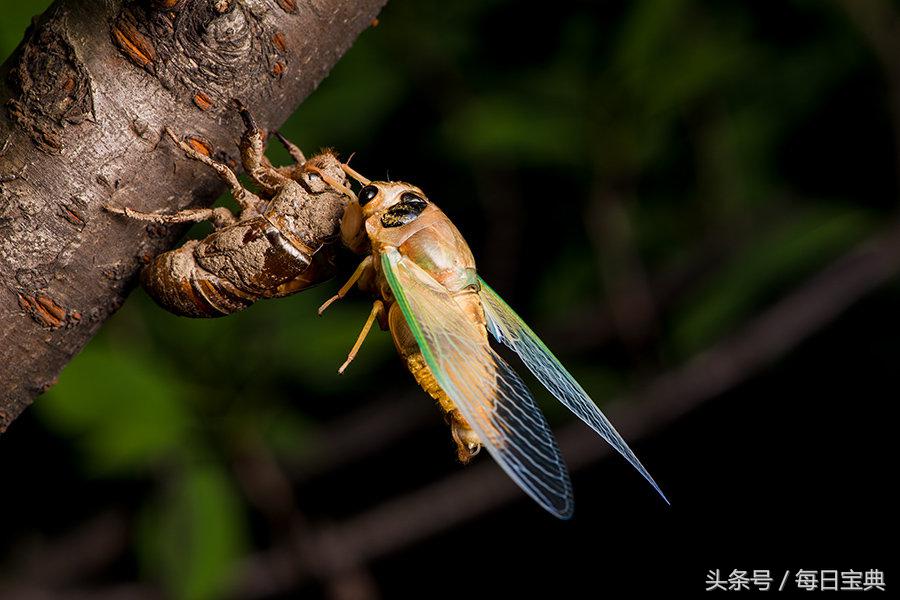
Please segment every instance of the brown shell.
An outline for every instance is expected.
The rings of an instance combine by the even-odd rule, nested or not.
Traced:
[[[330,244],[315,251],[292,244],[266,218],[258,217],[218,230],[202,240],[193,240],[174,250],[161,254],[142,272],[142,284],[150,296],[164,308],[178,315],[192,317],[219,317],[243,310],[258,299],[284,296],[307,288],[332,277],[334,268],[334,248]]]

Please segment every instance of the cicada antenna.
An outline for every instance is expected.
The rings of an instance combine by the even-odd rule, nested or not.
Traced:
[[[355,154],[354,152],[346,162],[341,164],[342,170],[348,175],[356,180],[364,186],[371,184],[371,180],[363,176],[349,166],[349,163],[352,159]]]

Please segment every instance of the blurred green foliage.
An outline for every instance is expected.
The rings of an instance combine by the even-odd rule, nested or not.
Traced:
[[[566,324],[578,310],[605,311],[616,282],[604,277],[603,260],[618,250],[594,225],[605,198],[617,198],[629,233],[625,238],[649,281],[715,256],[717,267],[679,297],[659,297],[655,338],[638,354],[623,352],[621,340],[599,340],[592,350],[575,355],[559,352],[600,401],[622,393],[649,363],[678,364],[727,334],[796,283],[875,230],[894,200],[892,148],[878,65],[846,18],[832,4],[799,0],[771,3],[652,0],[607,3],[573,2],[549,11],[506,0],[452,2],[392,0],[377,27],[367,31],[281,131],[309,151],[325,146],[356,155],[354,166],[371,177],[401,178],[419,183],[456,221],[490,271],[483,276],[509,286],[499,290],[538,326]],[[261,439],[279,461],[305,454],[323,423],[381,394],[413,387],[394,357],[389,335],[372,334],[347,375],[335,374],[366,315],[365,299],[348,300],[316,319],[315,308],[335,287],[332,283],[292,298],[266,302],[226,319],[195,321],[168,316],[139,291],[62,374],[59,384],[34,406],[43,425],[77,451],[85,477],[149,480],[154,490],[141,508],[135,551],[141,571],[179,598],[213,598],[225,591],[236,560],[258,542],[250,532],[254,512],[229,468],[242,438]],[[4,4],[0,21],[0,56],[8,56],[43,2]],[[837,115],[855,125],[833,137],[821,134]],[[276,164],[287,162],[287,153],[274,146],[269,153]],[[490,242],[496,237],[513,241],[499,252]],[[510,197],[498,208],[497,181]]]
[[[191,439],[189,428],[191,417],[187,408],[190,396],[186,385],[171,373],[166,364],[151,354],[142,354],[139,349],[132,352],[115,352],[106,347],[102,338],[78,358],[78,369],[67,375],[66,386],[45,397],[40,408],[49,426],[77,436],[84,451],[85,465],[101,474],[120,474],[145,470],[168,458],[172,453],[183,450]]]
[[[734,329],[753,308],[769,300],[773,290],[783,289],[819,265],[822,256],[834,256],[862,237],[874,225],[864,216],[854,211],[797,214],[795,219],[779,224],[750,242],[730,263],[687,299],[683,312],[676,313],[672,335],[679,355],[689,355],[699,351],[712,342],[724,331]]]
[[[149,503],[145,509],[138,528],[139,555],[149,575],[161,581],[173,596],[179,598],[195,598],[218,597],[225,594],[233,580],[236,561],[246,549],[244,518],[241,502],[227,471],[221,466],[206,462],[188,466],[168,479],[160,497]]]

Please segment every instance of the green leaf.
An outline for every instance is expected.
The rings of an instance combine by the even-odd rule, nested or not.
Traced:
[[[295,459],[304,457],[315,451],[317,428],[316,423],[297,412],[284,407],[279,410],[273,410],[259,417],[259,423],[256,428],[262,436],[266,444],[276,456],[288,459]]]
[[[535,273],[531,283],[531,307],[522,307],[523,312],[531,308],[536,319],[540,319],[545,322],[564,320],[568,311],[565,307],[569,308],[598,303],[602,293],[598,288],[600,280],[592,254],[585,255],[583,248],[571,243],[554,250],[551,264],[539,273]]]
[[[377,327],[373,327],[351,367],[342,375],[337,372],[338,367],[344,362],[371,309],[371,302],[357,297],[332,304],[321,317],[316,314],[317,308],[336,288],[336,282],[330,282],[325,286],[273,302],[266,306],[264,335],[248,341],[245,345],[249,352],[264,356],[269,368],[302,382],[304,387],[324,391],[346,390],[353,382],[371,381],[372,372],[388,360],[397,360],[390,335]]]
[[[364,34],[355,44],[352,52],[348,52],[335,66],[331,74],[280,130],[284,135],[299,146],[311,157],[321,147],[336,147],[346,154],[367,141],[368,136],[379,129],[390,110],[396,107],[407,90],[407,83],[382,51],[377,51],[372,45],[377,41]],[[286,151],[277,143],[271,143],[272,154],[274,164],[288,164],[290,159]]]

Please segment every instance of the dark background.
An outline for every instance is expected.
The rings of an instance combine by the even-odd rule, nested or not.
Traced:
[[[848,273],[828,268],[866,241],[896,234],[900,95],[898,4],[884,0],[808,1],[456,2],[394,0],[281,131],[304,148],[334,147],[368,177],[413,181],[444,209],[468,239],[483,275],[536,329],[622,429],[633,448],[673,502],[669,508],[621,458],[592,459],[603,440],[586,436],[552,400],[537,394],[555,428],[573,435],[592,458],[573,473],[577,514],[567,523],[549,517],[523,495],[467,490],[460,471],[502,475],[484,456],[465,470],[455,463],[448,430],[395,356],[389,335],[374,332],[345,376],[336,373],[367,314],[368,300],[357,294],[316,318],[315,308],[336,289],[338,281],[219,320],[193,321],[165,314],[139,290],[65,371],[58,384],[0,438],[1,594],[13,597],[314,597],[351,598],[532,596],[540,588],[557,597],[614,597],[666,591],[703,593],[708,569],[770,569],[777,581],[786,569],[882,570],[893,588],[886,542],[897,540],[894,443],[900,291],[896,276],[837,302],[836,317],[810,327],[783,351],[763,351],[752,366],[737,361],[729,384],[699,395],[670,417],[660,409],[684,397],[668,376],[711,355],[730,360],[728,340],[744,339],[760,328],[758,319],[821,273],[842,290]],[[396,531],[357,526],[385,505],[415,508],[418,491],[450,481],[443,498],[473,518],[435,518],[398,547],[361,558],[353,552]],[[10,54],[38,6],[3,2],[0,23],[0,57]],[[811,312],[824,298],[815,294],[805,298]],[[416,520],[412,510],[399,512],[399,523]],[[271,148],[274,163],[286,162],[284,151]]]

